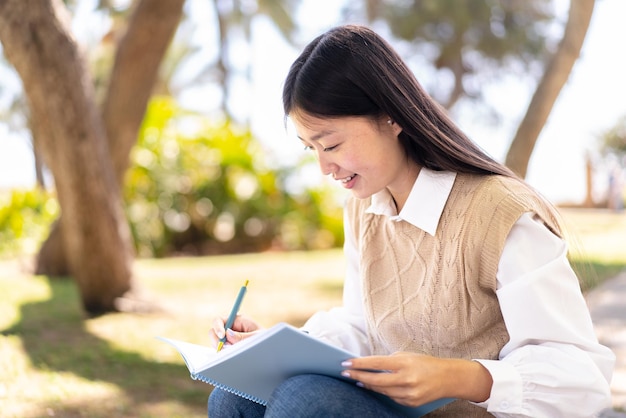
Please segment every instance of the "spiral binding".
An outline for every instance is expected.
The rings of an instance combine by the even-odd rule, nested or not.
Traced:
[[[241,391],[237,390],[219,383],[213,380],[199,374],[195,374],[191,373],[191,378],[211,385],[219,389],[224,390],[230,393],[234,394],[243,398],[260,404],[266,407],[267,402],[255,396],[250,395]]]

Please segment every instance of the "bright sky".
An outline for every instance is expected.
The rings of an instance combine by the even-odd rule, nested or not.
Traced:
[[[581,202],[585,195],[585,153],[597,150],[597,136],[614,125],[619,117],[626,114],[626,54],[622,53],[626,39],[626,25],[622,25],[626,12],[626,0],[597,0],[593,18],[581,55],[539,139],[530,164],[527,180],[555,202]],[[232,103],[233,107],[251,110],[253,130],[278,160],[289,160],[301,155],[302,149],[298,142],[287,137],[283,125],[281,95],[283,79],[299,51],[284,44],[270,24],[260,21],[254,29],[259,38],[252,51],[241,51],[238,57],[248,56],[252,64],[254,79],[259,81],[251,89],[246,85],[235,85],[236,98]],[[496,158],[502,161],[515,130],[526,109],[532,90],[512,79],[508,86],[493,87],[485,92],[490,102],[504,113],[504,119],[498,127],[473,122],[471,116],[458,119],[461,126],[484,148]],[[34,172],[32,155],[28,141],[10,134],[6,126],[0,123],[0,189],[34,185]],[[307,41],[329,26],[336,23],[337,16],[325,9],[326,15],[317,19],[309,18],[321,9],[314,0],[305,3],[309,8],[302,11],[302,16],[307,16]],[[206,103],[211,91],[204,89],[195,89],[182,97],[187,103]],[[605,173],[599,173],[597,180],[599,193],[605,186]],[[568,0],[557,0],[565,12],[569,4]],[[317,176],[312,171],[304,175]]]
[[[623,23],[623,18],[626,14],[626,0],[596,0],[596,7],[581,56],[574,68],[567,85],[563,89],[534,151],[527,180],[541,190],[549,197],[557,202],[567,200],[582,201],[585,195],[585,156],[588,151],[597,152],[598,136],[615,125],[619,118],[626,115],[626,55],[622,52],[626,46],[626,27]],[[599,193],[605,188],[608,174],[599,171],[596,180]]]

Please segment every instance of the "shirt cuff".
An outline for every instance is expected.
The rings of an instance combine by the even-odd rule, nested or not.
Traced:
[[[480,363],[488,370],[492,377],[493,383],[489,399],[481,403],[476,403],[476,405],[486,408],[489,413],[499,413],[514,414],[522,412],[523,386],[521,377],[513,365],[505,362],[494,360],[481,360],[476,360]]]

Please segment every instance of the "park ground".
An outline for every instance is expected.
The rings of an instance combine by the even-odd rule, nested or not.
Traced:
[[[340,249],[323,251],[280,253],[263,253],[214,257],[137,260],[134,267],[138,292],[138,301],[152,312],[142,314],[118,313],[87,319],[82,313],[76,287],[70,280],[50,280],[46,277],[30,275],[32,260],[28,257],[0,261],[0,418],[77,417],[163,418],[182,417],[206,417],[206,400],[211,386],[191,380],[182,360],[170,346],[157,340],[156,335],[208,344],[207,333],[211,319],[228,311],[239,288],[245,280],[251,280],[242,311],[257,318],[265,327],[282,320],[300,326],[312,312],[337,305],[341,300],[341,283],[344,266]],[[626,268],[626,215],[605,210],[564,210],[566,222],[572,233],[573,251],[584,252],[589,280],[582,286],[590,292]]]

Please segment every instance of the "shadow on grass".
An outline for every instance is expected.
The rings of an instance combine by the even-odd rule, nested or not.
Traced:
[[[42,393],[24,395],[24,402],[30,406],[37,405],[35,414],[19,416],[25,418],[56,416],[71,418],[82,418],[117,417],[122,418],[169,417],[206,417],[206,402],[212,387],[204,383],[192,380],[182,361],[178,363],[162,363],[143,357],[141,353],[125,350],[115,346],[108,340],[99,337],[87,329],[88,319],[83,313],[75,282],[69,280],[45,280],[50,289],[49,299],[20,304],[20,321],[8,329],[0,330],[0,335],[14,335],[20,338],[25,353],[36,371],[55,374],[45,379],[50,381],[50,386],[63,385],[61,389],[42,389]],[[106,391],[107,395],[94,400],[93,391],[84,388],[81,383],[66,383],[63,374],[69,374],[88,381],[114,385],[118,391]],[[341,285],[321,282],[317,291],[337,297],[341,292]],[[304,324],[308,317],[294,312],[283,320],[297,326]],[[120,330],[120,335],[128,335],[128,329]],[[33,384],[32,391],[39,391],[39,387]]]
[[[70,279],[49,281],[52,296],[44,301],[26,303],[21,306],[21,320],[11,328],[2,331],[3,335],[15,335],[21,338],[25,352],[31,360],[33,367],[42,371],[57,373],[69,373],[92,382],[111,383],[125,393],[121,399],[82,400],[80,391],[60,400],[57,395],[47,404],[46,397],[41,398],[41,416],[86,417],[206,416],[206,400],[212,386],[192,380],[182,364],[160,363],[146,359],[137,353],[121,350],[112,346],[109,342],[94,335],[87,330],[75,284]],[[156,404],[170,405],[176,411],[162,412],[154,409]],[[50,385],[56,384],[51,380]]]

